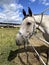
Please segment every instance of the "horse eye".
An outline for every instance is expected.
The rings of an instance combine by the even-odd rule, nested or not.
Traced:
[[[27,22],[27,25],[31,25],[31,23],[29,22]]]

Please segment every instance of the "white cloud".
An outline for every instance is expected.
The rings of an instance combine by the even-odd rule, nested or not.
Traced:
[[[13,3],[9,4],[3,4],[4,9],[8,11],[10,10],[11,11],[15,11],[19,9],[22,9],[23,7],[21,4]]]
[[[0,0],[0,4],[9,4],[14,3],[19,1],[17,0]]]
[[[13,1],[15,2],[15,0],[8,0],[8,1],[7,0],[2,0],[2,1],[0,1],[0,2],[2,2],[2,5],[4,9],[4,11],[0,13],[0,22],[14,22],[14,21],[17,22],[17,21],[21,21],[22,20],[22,17],[19,16],[21,15],[21,11],[20,11],[23,7],[21,4],[13,3]],[[10,3],[9,2],[10,2]],[[9,4],[8,4],[9,3]]]
[[[41,1],[42,4],[47,6],[48,4],[49,6],[49,0],[38,0]]]
[[[45,3],[45,5],[49,5],[49,3]]]
[[[30,0],[31,2],[35,2],[37,0]]]
[[[4,13],[0,13],[0,22],[4,22],[7,18],[5,14]]]

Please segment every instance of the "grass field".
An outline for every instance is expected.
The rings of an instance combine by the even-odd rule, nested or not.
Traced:
[[[1,29],[0,27],[0,65],[10,65],[12,64],[7,61],[7,60],[10,50],[14,50],[18,48],[17,47],[15,41],[16,35],[18,31],[19,28],[3,28]],[[13,63],[12,65],[14,65]]]
[[[32,49],[29,50],[33,52],[28,52],[29,56],[29,64],[24,64],[27,63],[26,59],[27,57],[25,53],[26,52],[20,53],[21,59],[19,56],[15,56],[17,57],[13,59],[15,60],[9,61],[8,62],[8,58],[11,50],[14,51],[18,49],[18,46],[17,48],[15,40],[16,38],[16,34],[18,33],[19,27],[15,28],[0,28],[0,65],[43,65],[39,62],[41,61],[38,61],[35,55],[36,55],[32,50]],[[47,60],[45,59],[47,57],[45,53],[45,52],[47,48],[48,47],[46,47],[42,44],[44,43],[38,40],[34,37],[35,38],[31,39],[31,43],[33,43],[37,50],[42,54],[42,52],[45,58],[44,59]],[[40,33],[39,36],[41,35]],[[35,42],[35,40],[36,40],[36,41]],[[20,50],[21,52],[21,49]]]

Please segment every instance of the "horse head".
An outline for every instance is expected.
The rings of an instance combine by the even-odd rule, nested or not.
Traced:
[[[22,45],[27,42],[25,41],[28,40],[34,33],[36,29],[36,26],[34,25],[36,25],[34,17],[34,15],[32,15],[32,12],[30,8],[28,6],[28,14],[26,14],[26,12],[23,8],[22,12],[24,16],[21,26],[16,38],[16,44],[18,45]]]

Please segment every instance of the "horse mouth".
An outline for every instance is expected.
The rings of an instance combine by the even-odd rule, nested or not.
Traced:
[[[19,40],[16,40],[16,44],[17,46],[21,46],[22,45]]]
[[[22,43],[21,41],[20,43],[21,40],[16,40],[16,45],[19,46],[25,45],[26,43],[29,44],[29,43],[28,39],[26,42],[26,40],[22,40]]]

